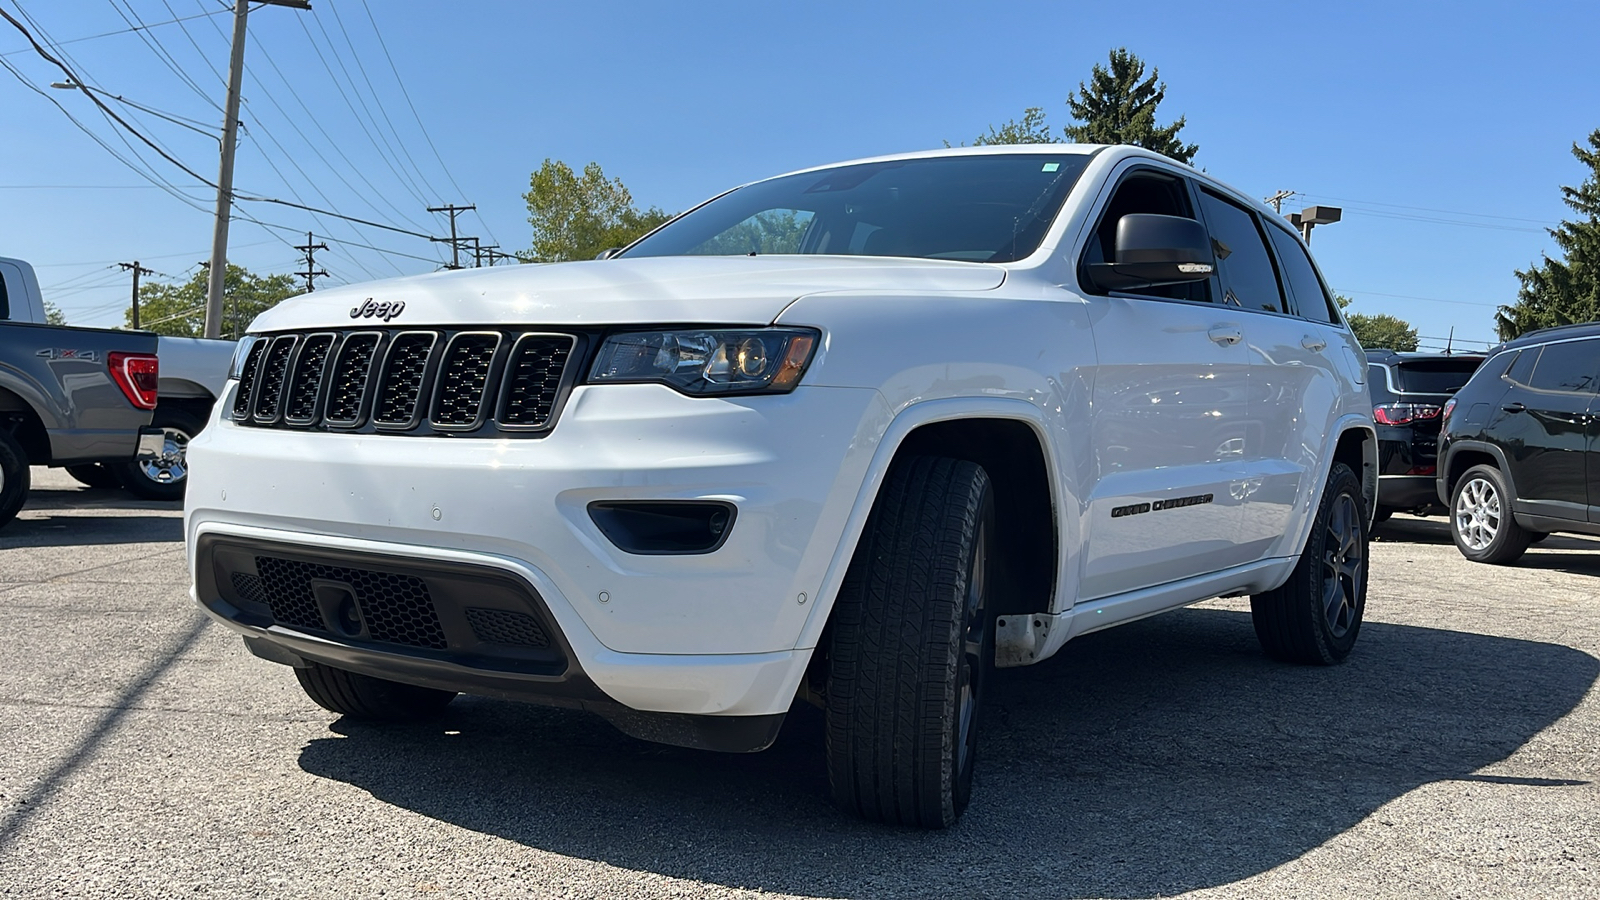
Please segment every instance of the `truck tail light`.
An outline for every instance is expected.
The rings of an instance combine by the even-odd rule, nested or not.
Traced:
[[[1440,416],[1441,410],[1440,406],[1402,403],[1374,406],[1374,418],[1378,425],[1405,425],[1416,421],[1436,418]]]
[[[150,410],[156,408],[157,398],[159,364],[156,355],[112,351],[108,355],[108,362],[112,377],[127,398],[136,408]]]

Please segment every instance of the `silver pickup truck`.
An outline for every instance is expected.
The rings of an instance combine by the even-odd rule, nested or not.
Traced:
[[[12,520],[26,499],[30,482],[29,465],[68,466],[94,464],[118,465],[159,454],[161,432],[145,432],[156,404],[159,375],[156,336],[150,333],[36,324],[44,315],[32,269],[16,260],[0,259],[0,526]]]
[[[224,383],[237,342],[160,336],[157,351],[160,361],[158,399],[149,424],[162,433],[153,455],[69,464],[64,467],[74,478],[91,487],[124,488],[146,499],[181,500],[187,481],[187,445],[203,426]],[[31,266],[23,260],[0,258],[0,269],[9,299],[9,310],[0,312],[0,320],[15,323],[46,324],[43,300]]]

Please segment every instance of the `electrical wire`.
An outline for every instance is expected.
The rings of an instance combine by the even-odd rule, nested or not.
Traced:
[[[413,101],[379,29],[367,0],[362,0],[363,7],[370,22],[375,36],[419,129],[445,176],[460,197],[465,197],[466,193],[455,180],[427,129]],[[480,222],[494,245],[501,243],[481,214],[474,210],[475,216]]]
[[[139,25],[124,29],[79,37],[56,42],[58,45],[75,43],[107,37],[131,33],[146,29],[151,29],[161,26],[204,17],[216,16],[231,11],[226,8],[166,21],[151,23],[147,25]],[[0,56],[13,56],[32,52],[30,47],[3,52]]]
[[[132,28],[131,28],[164,65],[209,106],[219,112],[224,112],[223,108],[188,75],[153,34],[146,34],[148,28],[128,0],[121,0],[127,7],[127,14],[118,4],[118,0],[109,0],[112,7]]]

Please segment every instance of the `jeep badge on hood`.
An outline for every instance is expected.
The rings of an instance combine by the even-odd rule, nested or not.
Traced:
[[[350,310],[350,318],[379,318],[387,322],[401,314],[406,304],[402,301],[375,303],[371,298],[367,298],[361,305]]]

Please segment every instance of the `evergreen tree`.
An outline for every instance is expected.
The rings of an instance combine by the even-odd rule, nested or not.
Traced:
[[[1110,51],[1108,69],[1095,63],[1089,84],[1080,82],[1079,90],[1068,97],[1067,104],[1077,124],[1065,126],[1064,132],[1072,142],[1104,144],[1132,144],[1157,152],[1184,163],[1190,163],[1198,150],[1197,144],[1184,144],[1177,135],[1187,122],[1182,115],[1170,125],[1157,127],[1156,108],[1164,98],[1166,85],[1158,80],[1159,70],[1153,68],[1145,78],[1145,63],[1124,47]]]
[[[1500,307],[1496,314],[1496,325],[1500,338],[1507,340],[1536,329],[1600,319],[1600,128],[1588,135],[1588,150],[1575,142],[1572,153],[1589,171],[1588,178],[1577,187],[1562,186],[1563,200],[1580,218],[1565,221],[1548,232],[1562,252],[1562,259],[1556,260],[1545,254],[1542,263],[1516,273],[1521,285],[1516,303]]]

